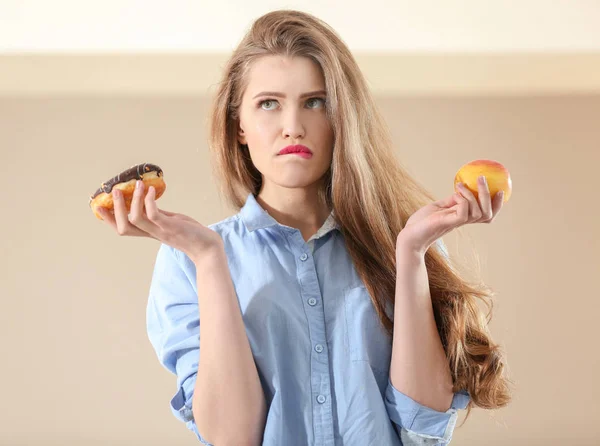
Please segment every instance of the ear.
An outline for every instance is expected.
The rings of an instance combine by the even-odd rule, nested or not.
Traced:
[[[238,124],[238,140],[240,144],[247,144],[246,140],[245,133]]]

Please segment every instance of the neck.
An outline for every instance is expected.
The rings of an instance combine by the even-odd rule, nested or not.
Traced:
[[[306,240],[311,236],[318,231],[328,217],[331,211],[326,204],[319,199],[318,189],[319,185],[313,185],[303,188],[286,188],[275,185],[263,185],[263,186],[256,199],[259,204],[277,221],[281,224],[291,227],[299,229]]]

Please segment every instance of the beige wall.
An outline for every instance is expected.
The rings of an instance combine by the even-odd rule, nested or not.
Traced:
[[[174,445],[197,444],[192,434],[170,414],[169,401],[175,390],[175,377],[160,366],[145,334],[145,305],[158,242],[149,239],[121,238],[92,216],[87,200],[102,180],[137,162],[155,162],[163,167],[168,188],[160,207],[187,214],[209,225],[234,212],[218,201],[209,166],[205,131],[206,97],[35,96],[0,96],[0,167],[5,189],[2,199],[1,320],[2,357],[0,445]],[[514,194],[494,225],[470,226],[446,239],[452,254],[477,267],[469,248],[478,250],[482,277],[498,293],[491,331],[507,351],[510,374],[517,384],[513,404],[494,413],[476,409],[465,426],[456,430],[453,445],[598,445],[600,397],[597,318],[600,296],[593,278],[600,274],[599,249],[598,167],[600,163],[600,96],[579,96],[459,97],[378,97],[396,142],[398,158],[438,197],[451,193],[454,173],[462,164],[476,158],[493,158],[507,165],[513,176]]]

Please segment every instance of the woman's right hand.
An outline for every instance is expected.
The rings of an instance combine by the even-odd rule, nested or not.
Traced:
[[[99,212],[102,218],[121,236],[136,236],[153,238],[183,252],[195,263],[214,253],[214,249],[222,249],[222,240],[219,234],[188,216],[163,210],[158,208],[155,199],[155,189],[150,187],[144,198],[145,186],[139,179],[136,184],[136,189],[133,195],[129,215],[121,191],[113,187],[114,214],[100,207]]]

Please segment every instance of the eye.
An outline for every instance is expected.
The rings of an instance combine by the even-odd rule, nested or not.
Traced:
[[[269,104],[273,103],[274,104],[278,102],[275,100],[269,99],[265,99],[267,100],[260,101],[258,105],[261,108],[265,110],[271,110],[274,108],[272,107],[266,107],[268,108],[263,107],[263,104]]]
[[[316,100],[318,104],[319,100],[324,107],[325,101],[325,99],[323,98],[316,97],[314,98],[310,98],[307,102],[307,104],[314,104]],[[309,106],[309,108],[319,108],[315,106],[313,107]]]

